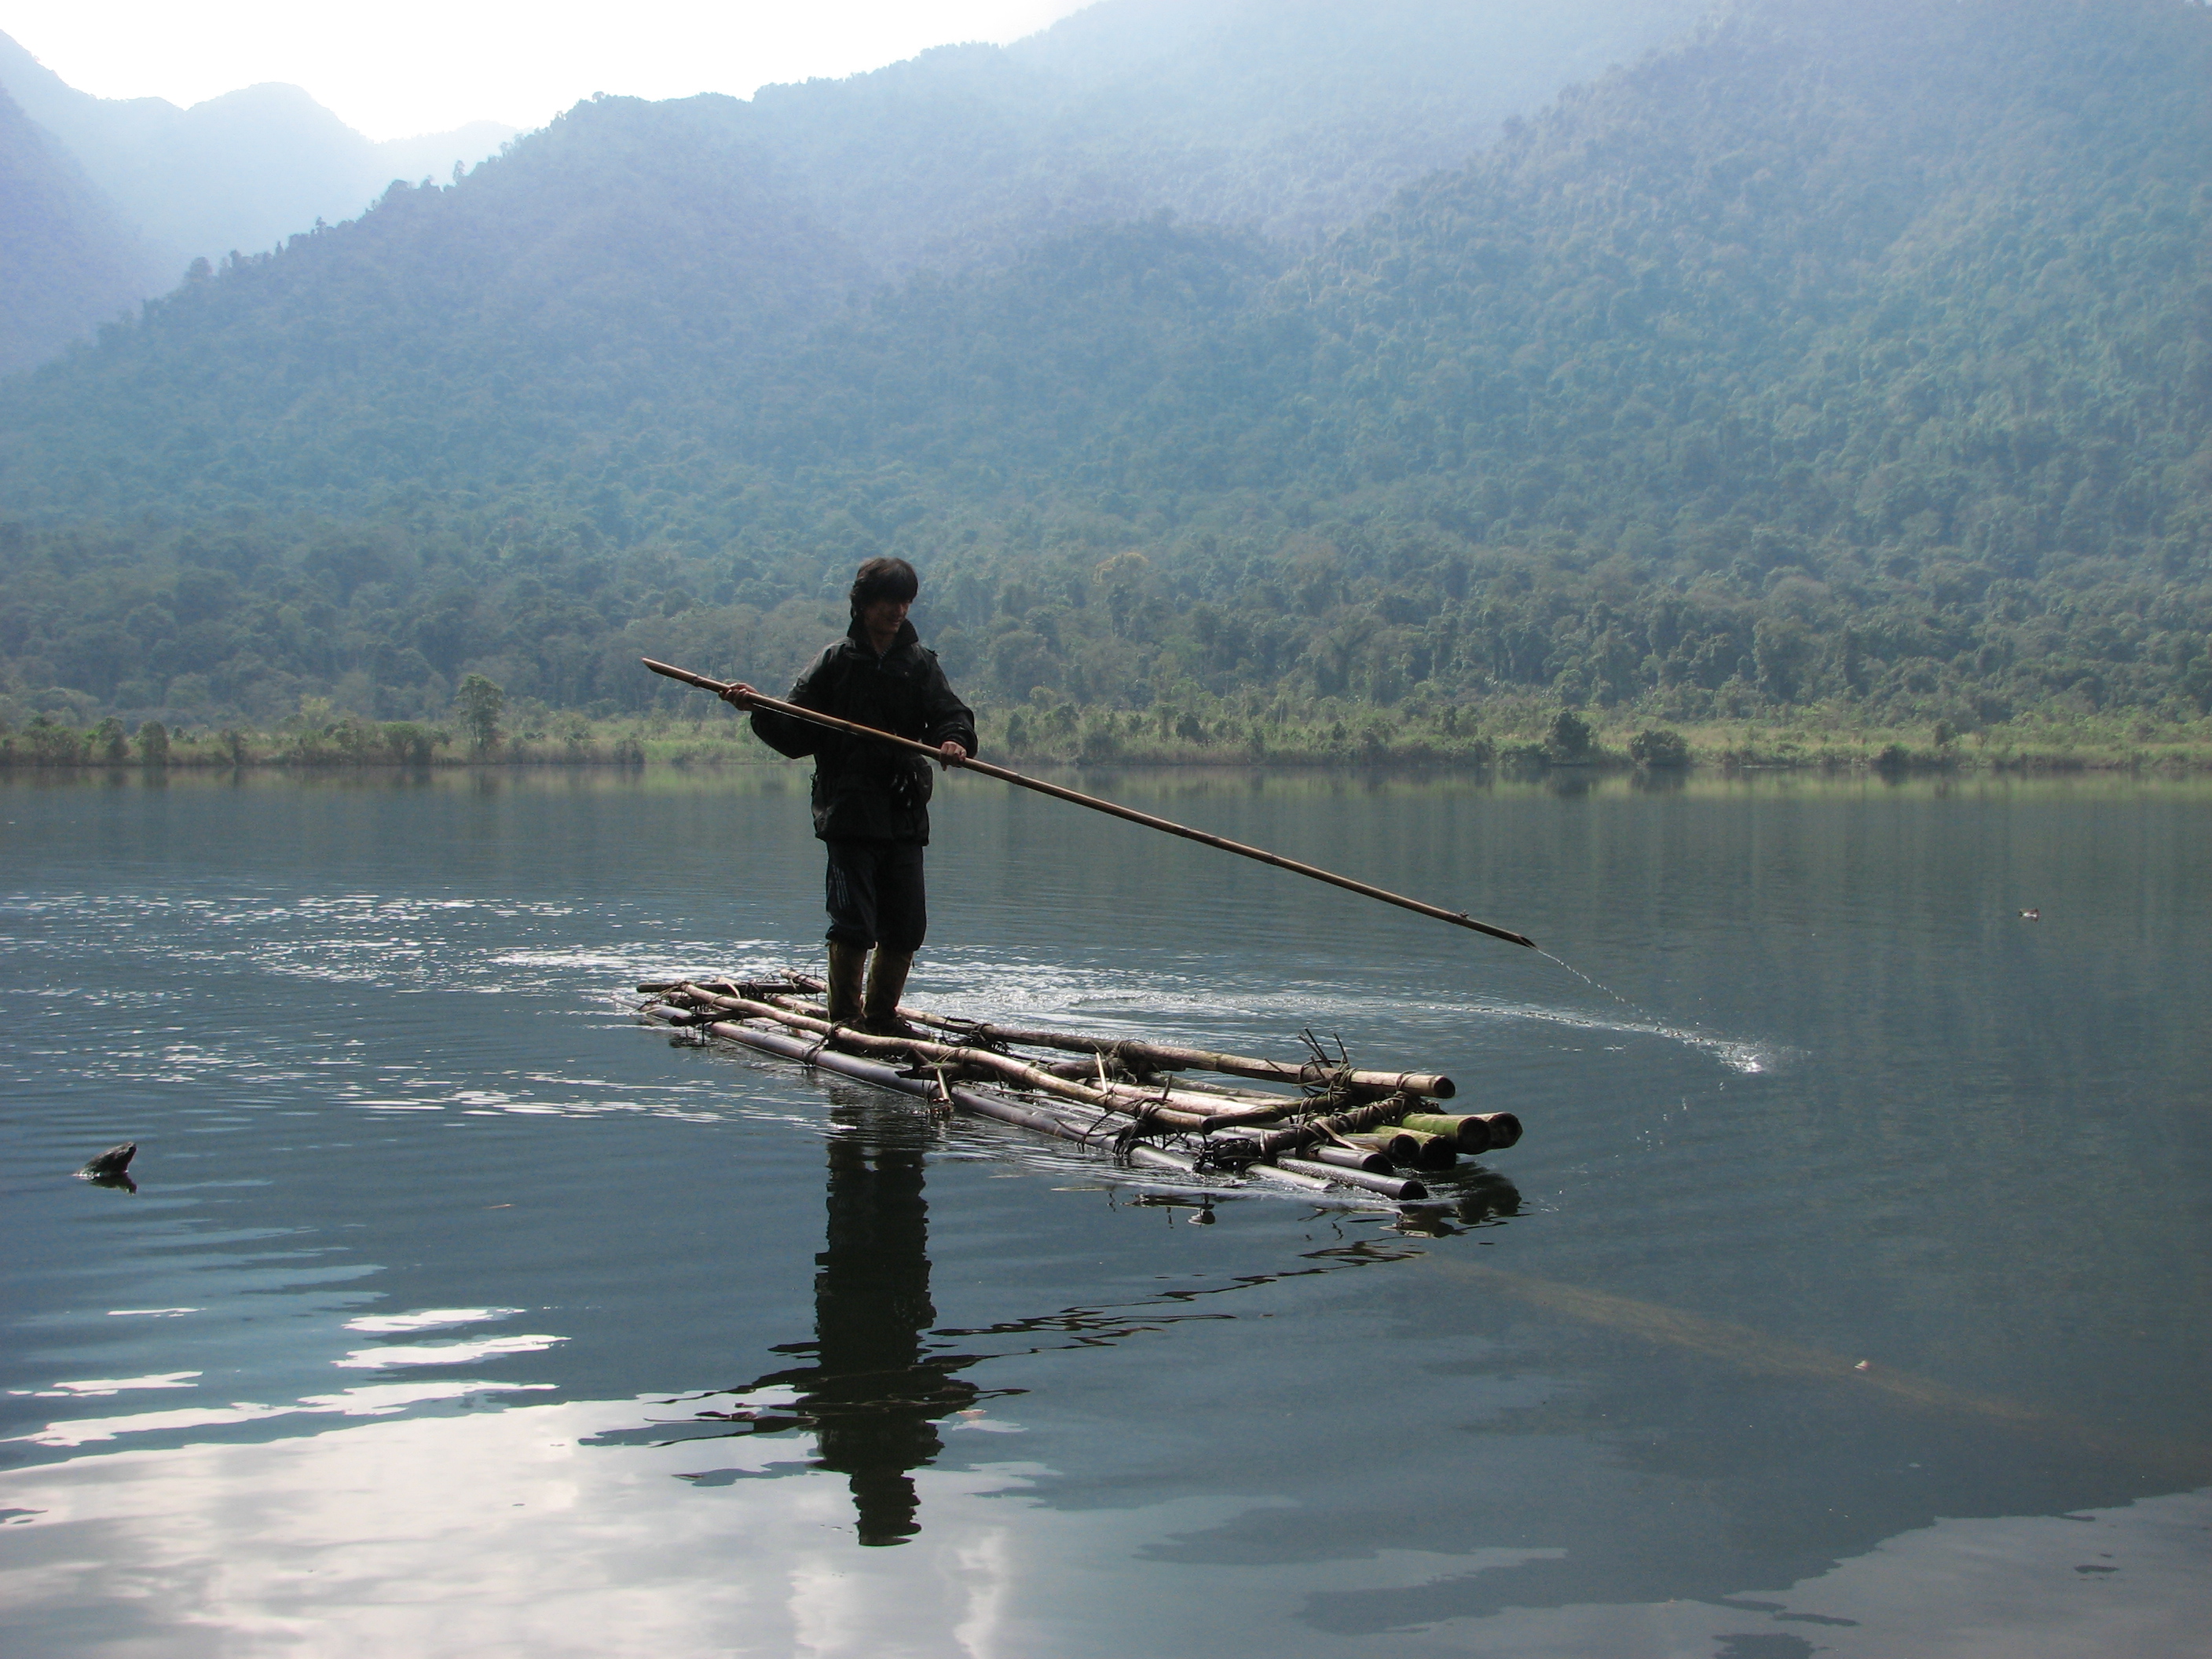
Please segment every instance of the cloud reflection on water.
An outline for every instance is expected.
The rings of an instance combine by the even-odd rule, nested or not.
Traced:
[[[14,1512],[0,1597],[35,1650],[50,1655],[143,1650],[329,1655],[733,1654],[1036,1659],[1040,1656],[1267,1651],[1276,1656],[1683,1654],[1823,1651],[1859,1659],[2003,1654],[2013,1659],[2128,1653],[2134,1659],[2189,1654],[2212,1604],[2202,1565],[2212,1492],[2170,1497],[2078,1516],[1937,1522],[1790,1589],[1712,1602],[1526,1609],[1371,1635],[1332,1634],[1300,1616],[1312,1593],[1409,1588],[1562,1553],[1540,1547],[1447,1555],[1388,1549],[1358,1559],[1231,1566],[1177,1563],[1176,1540],[1278,1501],[1261,1492],[1115,1509],[1057,1510],[1035,1492],[1051,1470],[1012,1462],[915,1471],[930,1525],[901,1549],[859,1549],[845,1480],[802,1466],[819,1447],[805,1433],[717,1442],[734,1478],[707,1488],[692,1482],[698,1444],[586,1443],[635,1421],[636,1401],[588,1401],[380,1420],[274,1442],[91,1455],[0,1476],[0,1507]]]

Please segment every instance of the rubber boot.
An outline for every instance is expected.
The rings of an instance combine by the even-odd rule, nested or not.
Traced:
[[[852,1025],[861,1018],[864,1000],[863,986],[868,955],[866,948],[832,939],[828,945],[829,962],[827,999],[827,1019],[834,1025]]]
[[[914,952],[899,952],[879,947],[876,951],[867,976],[861,1025],[863,1030],[874,1035],[911,1037],[919,1035],[898,1017],[897,1008],[914,958]]]

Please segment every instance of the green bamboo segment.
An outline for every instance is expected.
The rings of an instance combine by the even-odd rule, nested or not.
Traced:
[[[1483,1115],[1410,1113],[1401,1121],[1402,1127],[1410,1131],[1436,1134],[1449,1141],[1460,1152],[1475,1155],[1489,1150],[1492,1143],[1488,1122]]]
[[[1417,1144],[1416,1157],[1412,1160],[1413,1167],[1426,1171],[1451,1168],[1457,1162],[1457,1152],[1450,1137],[1401,1127],[1400,1135],[1412,1137]]]

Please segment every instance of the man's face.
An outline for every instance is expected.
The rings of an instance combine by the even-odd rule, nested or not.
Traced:
[[[872,600],[860,608],[860,617],[864,627],[872,638],[881,639],[895,636],[906,619],[912,602],[908,599],[884,598]]]

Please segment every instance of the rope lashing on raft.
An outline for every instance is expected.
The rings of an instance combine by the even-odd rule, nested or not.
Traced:
[[[1324,1045],[1310,1026],[1300,1032],[1300,1039],[1312,1057],[1299,1067],[1298,1084],[1311,1109],[1335,1111],[1358,1103],[1353,1079],[1354,1069],[1340,1036],[1332,1033],[1337,1049],[1337,1058],[1332,1061]]]
[[[946,1030],[957,1038],[959,1046],[973,1048],[985,1052],[1012,1056],[1012,1051],[995,1027],[987,1021],[975,1021],[952,1017],[945,1017],[943,1022]]]
[[[1187,1137],[1187,1132],[1176,1127],[1162,1122],[1156,1114],[1167,1104],[1168,1085],[1163,1082],[1158,1100],[1131,1103],[1127,1113],[1131,1121],[1115,1135],[1111,1146],[1117,1161],[1126,1162],[1133,1148],[1141,1143],[1163,1146]]]
[[[973,1069],[939,1060],[921,1061],[895,1074],[902,1079],[933,1081],[938,1091],[929,1103],[932,1116],[949,1116],[956,1110],[956,1104],[951,1091],[951,1083],[955,1078],[963,1082],[973,1080],[976,1074]]]
[[[657,1008],[669,1011],[661,1016],[665,1023],[678,1028],[678,1035],[671,1038],[672,1043],[684,1046],[706,1046],[711,1040],[704,1028],[710,1018],[703,1012],[686,1009],[659,996],[654,996],[640,1004],[634,1012],[640,1018],[650,1017]]]
[[[1256,1139],[1247,1137],[1223,1136],[1200,1139],[1194,1152],[1194,1168],[1202,1172],[1240,1175],[1261,1160],[1263,1148]]]

